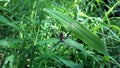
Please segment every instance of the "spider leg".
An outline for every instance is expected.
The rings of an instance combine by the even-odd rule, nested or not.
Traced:
[[[56,47],[61,41],[60,40],[56,43],[55,43],[51,49],[52,50],[54,50]]]

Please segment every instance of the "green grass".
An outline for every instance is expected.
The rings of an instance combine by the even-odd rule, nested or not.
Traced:
[[[120,6],[120,1],[118,0],[105,0],[107,1],[99,0],[75,0],[71,1],[63,0],[24,0],[26,1],[18,0],[4,0],[0,1],[0,68],[26,68],[24,67],[33,68],[106,68],[116,68],[120,67],[120,45],[119,47],[120,41],[120,10],[119,12]],[[71,32],[69,36],[65,39],[64,38],[64,42],[59,43],[55,48],[53,48],[55,44],[59,41],[59,35],[62,31],[66,35],[70,32]]]

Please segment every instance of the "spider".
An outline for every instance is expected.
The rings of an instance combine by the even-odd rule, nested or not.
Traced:
[[[59,35],[59,41],[53,45],[52,50],[56,48],[55,47],[60,43],[63,42],[66,43],[64,41],[67,37],[68,39],[69,34],[70,36],[71,31],[68,31],[70,32],[66,35],[68,36],[65,36],[64,32],[61,32]]]

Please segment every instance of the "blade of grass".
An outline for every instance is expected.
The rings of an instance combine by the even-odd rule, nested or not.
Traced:
[[[57,57],[59,60],[67,66],[69,66],[71,68],[83,68],[83,64],[81,63],[75,63],[71,61],[68,61],[60,57]]]
[[[116,7],[120,5],[120,1],[118,0],[109,10],[105,13],[104,20],[108,19],[107,20],[109,25],[110,23],[108,16],[110,15],[110,14],[114,9]]]
[[[55,43],[59,41],[58,39],[54,38],[50,38],[50,39],[38,41],[37,44],[38,45],[42,45],[51,43]]]
[[[16,25],[11,22],[6,18],[5,17],[0,15],[0,21],[16,29],[16,30],[20,30],[19,29]]]
[[[87,56],[86,50],[84,49],[82,45],[73,40],[69,39],[63,40],[66,42],[64,43],[70,46],[75,47],[77,49],[81,50],[85,57]]]
[[[16,49],[20,47],[16,44],[18,44],[18,40],[7,40],[9,41],[5,40],[0,40],[0,47],[3,47],[14,48]]]

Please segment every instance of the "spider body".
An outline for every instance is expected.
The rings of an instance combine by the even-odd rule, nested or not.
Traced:
[[[60,42],[61,40],[63,43],[65,36],[63,32],[62,31],[59,35]]]

